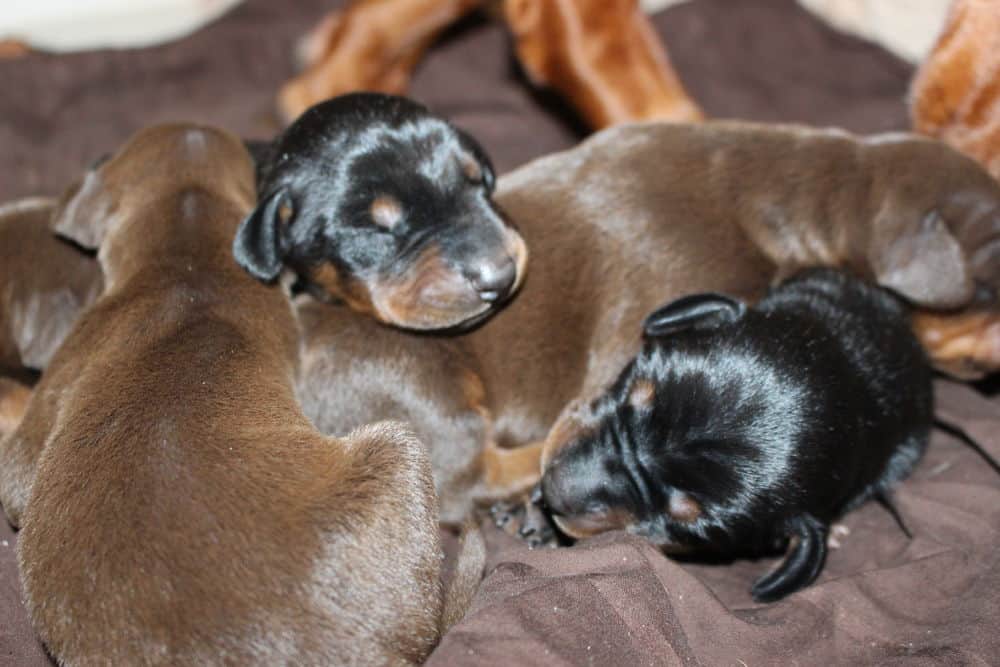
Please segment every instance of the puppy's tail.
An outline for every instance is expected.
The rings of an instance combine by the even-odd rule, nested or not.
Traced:
[[[445,594],[444,608],[441,620],[441,631],[442,635],[465,615],[481,582],[486,562],[486,551],[485,542],[478,526],[470,518],[462,527],[459,551],[451,581]]]
[[[1000,463],[975,440],[959,427],[943,420],[938,416],[934,421],[935,425],[960,440],[972,449],[998,474],[1000,474]]]

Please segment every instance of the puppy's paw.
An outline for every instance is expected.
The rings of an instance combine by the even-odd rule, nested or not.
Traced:
[[[829,549],[838,549],[843,545],[843,541],[850,535],[850,530],[846,525],[840,524],[834,524],[830,527],[830,531],[827,538],[827,545]]]
[[[1000,369],[1000,312],[993,310],[970,310],[953,314],[943,314],[926,311],[917,311],[912,318],[913,327],[936,369],[958,379],[967,380],[979,379]]]
[[[530,548],[551,547],[558,546],[557,534],[552,523],[547,515],[543,512],[539,506],[533,503],[529,503],[524,506],[524,515],[522,523],[517,534],[527,543]]]
[[[489,511],[495,525],[509,535],[516,536],[523,522],[525,511],[525,503],[500,501],[494,504]]]
[[[536,548],[544,546],[558,546],[558,541],[554,528],[547,516],[538,506],[530,502],[523,501],[519,502],[499,502],[490,507],[490,513],[495,525],[509,535],[523,541],[531,548]]]

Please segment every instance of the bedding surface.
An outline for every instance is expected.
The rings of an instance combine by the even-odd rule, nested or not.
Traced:
[[[614,532],[567,549],[530,551],[489,526],[490,570],[468,616],[448,633],[429,661],[434,665],[611,665],[930,664],[990,664],[1000,652],[1000,479],[970,450],[943,431],[935,432],[925,461],[897,493],[897,503],[915,538],[908,540],[881,506],[867,505],[845,519],[850,533],[832,553],[818,584],[775,605],[757,605],[749,597],[749,584],[775,562],[681,563],[670,560],[639,539]],[[38,54],[0,63],[0,146],[0,201],[27,195],[57,194],[86,166],[142,126],[166,120],[195,120],[221,125],[250,138],[267,138],[279,129],[271,104],[279,84],[292,73],[292,42],[338,1],[302,0],[292,3],[249,0],[207,28],[179,42],[143,50],[54,56]],[[688,88],[712,117],[836,125],[862,133],[906,128],[904,98],[911,68],[877,47],[836,33],[789,0],[699,0],[671,8],[654,19]],[[540,155],[572,146],[582,135],[580,124],[552,96],[530,90],[515,67],[503,27],[474,17],[454,29],[431,52],[417,71],[411,95],[479,137],[502,173]],[[49,665],[20,605],[13,532],[0,521],[0,665]],[[939,415],[962,427],[1000,458],[1000,403],[995,382],[972,387],[941,380],[936,385]]]

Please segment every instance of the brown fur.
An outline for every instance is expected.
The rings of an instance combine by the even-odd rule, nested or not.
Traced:
[[[911,88],[911,111],[913,126],[915,130],[941,139],[983,164],[995,178],[1000,179],[1000,4],[993,0],[954,0],[945,27],[936,44],[916,75]]]
[[[344,11],[328,14],[305,40],[302,53],[308,68],[282,87],[278,105],[287,120],[293,120],[308,107],[327,98],[355,90],[372,90],[397,94],[405,92],[411,73],[426,50],[446,27],[479,6],[501,4],[503,16],[514,37],[517,55],[526,71],[536,84],[550,86],[565,97],[595,130],[621,122],[656,118],[675,121],[694,121],[703,115],[694,101],[686,93],[648,19],[640,11],[637,0],[399,0],[354,0]]]
[[[49,228],[49,221],[56,204],[54,199],[35,198],[11,202],[0,207],[0,374],[30,381],[32,371],[37,372],[44,368],[67,334],[82,308],[91,303],[100,292],[102,279],[99,267],[93,259],[79,249],[55,236]]]
[[[0,440],[16,429],[22,418],[31,397],[31,389],[27,386],[9,378],[0,377]]]
[[[577,409],[601,393],[638,349],[642,318],[661,304],[690,292],[721,291],[753,302],[770,285],[807,265],[839,265],[894,289],[924,308],[963,318],[980,282],[992,295],[980,333],[1000,320],[995,299],[1000,283],[1000,186],[973,162],[939,143],[916,137],[889,135],[866,140],[838,131],[709,122],[701,125],[646,124],[608,129],[569,151],[540,159],[499,180],[497,201],[517,224],[534,256],[523,292],[498,315],[467,335],[448,339],[419,337],[381,327],[347,311],[317,304],[300,305],[305,363],[300,393],[312,418],[345,426],[390,416],[409,419],[430,447],[445,517],[458,518],[477,500],[502,497],[538,478],[543,463],[576,429],[585,428]],[[985,345],[976,367],[981,371],[1000,369],[1000,349]],[[467,373],[475,373],[483,389],[470,391]],[[933,339],[924,339],[932,355],[944,351]]]
[[[191,126],[164,126],[140,132],[114,157],[67,196],[53,221],[57,230],[96,248],[106,280],[104,295],[82,315],[45,372],[16,431],[0,443],[0,498],[11,522],[22,527],[17,550],[26,604],[35,628],[54,656],[63,664],[408,664],[423,660],[438,637],[443,606],[438,581],[441,554],[430,467],[422,445],[398,424],[366,426],[340,439],[320,436],[303,416],[293,393],[298,346],[290,305],[279,289],[262,285],[243,273],[229,253],[236,226],[253,204],[253,165],[238,139],[219,131]]]

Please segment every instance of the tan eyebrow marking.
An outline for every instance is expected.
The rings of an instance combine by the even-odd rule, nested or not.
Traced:
[[[655,385],[651,380],[644,378],[640,378],[633,383],[629,391],[628,398],[628,403],[637,409],[645,409],[651,406],[655,397]]]
[[[478,182],[482,180],[483,176],[482,168],[477,160],[473,157],[467,154],[464,154],[458,159],[462,170],[467,179],[473,182]]]
[[[374,199],[370,207],[370,213],[375,223],[387,229],[391,229],[399,222],[402,217],[402,206],[396,198],[388,195],[380,195]]]
[[[701,515],[702,509],[699,503],[685,493],[676,489],[671,492],[668,502],[668,512],[675,520],[686,523],[694,522]]]

